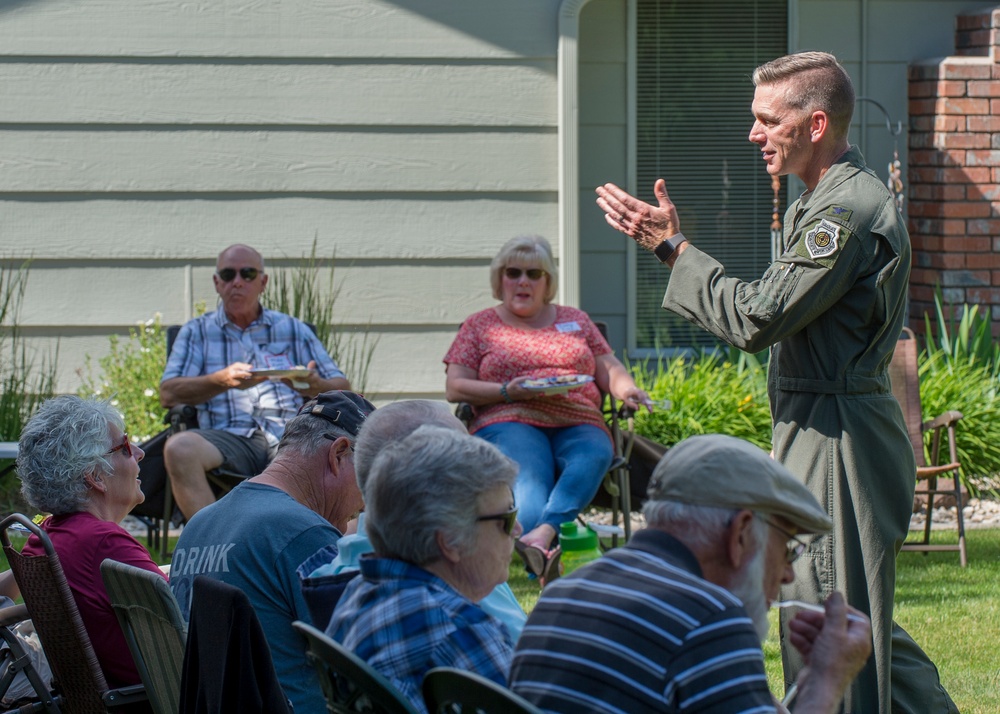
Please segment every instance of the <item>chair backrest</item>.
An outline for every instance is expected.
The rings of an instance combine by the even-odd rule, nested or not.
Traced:
[[[333,714],[416,714],[417,710],[388,680],[355,654],[312,626],[301,621],[296,621],[292,624],[307,640],[307,657],[317,671],[327,704],[327,711]]]
[[[895,348],[889,369],[892,391],[900,405],[918,468],[926,465],[922,427],[922,411],[920,399],[918,363],[918,345],[913,331],[909,328],[904,327]]]
[[[107,710],[101,696],[109,689],[56,553],[47,534],[25,516],[14,513],[0,521],[0,542],[48,660],[57,687],[65,698],[61,709],[67,714],[105,714]],[[43,556],[22,556],[11,544],[8,531],[15,523],[21,525],[39,539],[45,552]]]
[[[193,582],[188,637],[183,660],[179,714],[291,714],[291,707],[281,688],[274,668],[269,646],[253,606],[246,594],[238,588],[205,575],[197,575]]]
[[[187,628],[178,604],[165,580],[154,573],[128,564],[106,559],[101,565],[102,578],[155,714],[178,714],[181,672],[187,635]]]
[[[429,714],[460,714],[464,712],[471,714],[541,714],[541,710],[515,693],[478,674],[454,668],[441,667],[430,670],[425,676],[422,687],[424,698]]]

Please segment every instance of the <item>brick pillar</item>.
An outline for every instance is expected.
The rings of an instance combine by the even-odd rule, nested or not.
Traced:
[[[909,67],[909,226],[913,250],[910,294],[912,327],[922,332],[924,311],[933,312],[933,286],[941,285],[946,304],[980,304],[992,317],[994,334],[1000,334],[1000,65],[996,64],[1000,54],[1000,7],[958,17],[955,43],[961,55],[915,63]]]

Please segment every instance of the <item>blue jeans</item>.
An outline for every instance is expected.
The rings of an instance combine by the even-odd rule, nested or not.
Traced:
[[[518,519],[526,533],[545,522],[558,532],[560,523],[574,520],[582,509],[590,503],[597,491],[612,461],[613,453],[610,439],[604,431],[593,425],[545,428],[514,422],[505,422],[488,426],[476,432],[478,436],[497,446],[501,452],[516,462],[520,468],[514,490],[515,502],[519,510]]]

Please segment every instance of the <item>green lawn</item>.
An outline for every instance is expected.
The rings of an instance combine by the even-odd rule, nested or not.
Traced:
[[[974,530],[967,533],[969,564],[964,570],[959,566],[958,552],[928,553],[902,552],[897,560],[897,582],[895,619],[926,651],[938,667],[942,681],[963,714],[995,714],[1000,711],[1000,564],[1000,530]],[[528,580],[521,565],[515,560],[510,572],[510,584],[525,610],[530,612],[538,596],[538,584]],[[771,634],[764,647],[768,674],[774,691],[781,692],[781,666],[776,626],[777,616],[773,611]],[[954,531],[933,533],[933,543],[957,543],[957,535]]]

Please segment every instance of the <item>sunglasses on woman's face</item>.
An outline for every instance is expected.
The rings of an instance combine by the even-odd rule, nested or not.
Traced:
[[[110,449],[106,454],[108,455],[113,454],[118,451],[122,451],[127,458],[131,458],[132,454],[132,448],[127,433],[123,434],[123,440],[121,444]]]
[[[491,521],[496,520],[502,522],[502,529],[506,535],[511,535],[515,527],[517,520],[518,509],[515,507],[507,512],[500,514],[481,516],[477,517],[476,521]]]
[[[508,267],[503,270],[506,277],[512,280],[517,280],[521,278],[522,273],[526,273],[529,280],[535,281],[539,280],[547,274],[545,270],[536,268],[523,270],[519,268]]]
[[[245,267],[238,270],[233,268],[224,268],[217,271],[217,275],[223,282],[228,283],[235,279],[237,271],[244,282],[253,282],[260,272],[257,268],[251,267]]]

